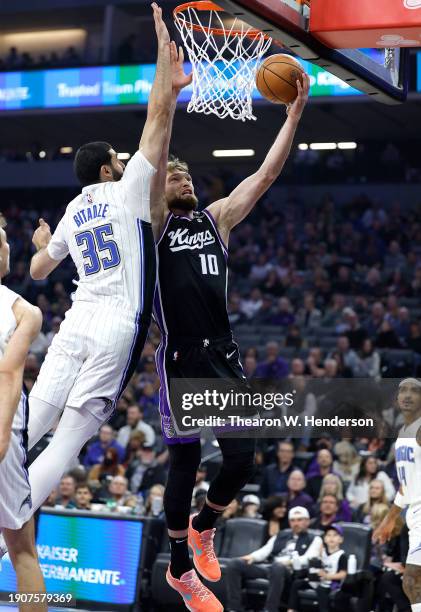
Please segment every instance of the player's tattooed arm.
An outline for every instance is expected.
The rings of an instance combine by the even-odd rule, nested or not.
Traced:
[[[139,148],[152,166],[157,169],[161,155],[166,135],[166,128],[169,116],[172,90],[171,79],[170,37],[166,26],[162,18],[162,10],[156,3],[152,3],[153,14],[156,34],[158,42],[158,52],[156,70],[155,76],[148,102],[147,117],[139,145]]]
[[[22,388],[24,367],[29,348],[41,329],[42,319],[41,310],[20,298],[14,303],[13,310],[17,323],[16,329],[12,336],[0,361],[0,462],[4,457],[8,447],[13,419],[19,402]]]
[[[383,520],[378,527],[374,530],[372,538],[373,543],[385,544],[391,537],[396,524],[396,522],[402,511],[402,507],[395,505],[397,504],[392,504],[387,514]],[[399,494],[403,495],[402,485],[399,490]]]
[[[47,251],[48,245],[52,237],[49,225],[41,218],[39,221],[39,226],[35,231],[32,240],[37,252],[31,260],[30,273],[33,280],[43,280],[58,266],[60,262],[51,258]]]
[[[177,97],[182,89],[191,83],[192,74],[185,74],[183,65],[184,61],[184,55],[182,47],[177,50],[176,44],[172,41],[170,45],[171,66],[172,76],[172,91],[170,111],[166,128],[166,136],[157,170],[152,180],[151,191],[151,216],[153,232],[156,240],[160,237],[167,217],[169,213],[166,203],[165,195],[165,191],[170,142],[172,133],[173,122],[177,101]]]
[[[264,161],[258,170],[238,185],[228,197],[213,203],[208,208],[215,219],[222,237],[227,244],[230,230],[243,220],[252,210],[258,201],[278,177],[289,155],[300,118],[308,98],[310,83],[308,75],[304,74],[303,79],[303,85],[297,80],[298,97],[287,111],[288,117],[278,134]]]

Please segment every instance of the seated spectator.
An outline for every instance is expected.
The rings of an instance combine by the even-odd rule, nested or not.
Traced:
[[[256,357],[252,355],[249,355],[244,359],[243,364],[243,368],[247,379],[251,379],[251,378],[255,377],[255,375],[257,367],[257,362]]]
[[[261,517],[268,522],[268,531],[269,537],[271,537],[278,534],[280,530],[284,529],[288,527],[288,521],[287,517],[288,513],[287,503],[287,499],[286,495],[273,495],[266,500]]]
[[[318,575],[318,581],[314,582],[310,579],[302,579],[294,580],[291,588],[291,592],[288,603],[288,612],[296,612],[300,610],[299,591],[310,586],[316,590],[318,603],[318,612],[341,612],[344,605],[348,604],[351,596],[341,590],[341,586],[347,575],[347,568],[348,560],[347,556],[341,547],[344,539],[342,527],[338,524],[332,524],[326,531],[323,537],[323,543],[320,547],[319,556],[322,566],[317,573]]]
[[[259,363],[256,369],[255,376],[257,378],[280,379],[285,378],[288,374],[288,364],[280,355],[280,348],[278,342],[272,341],[267,343],[266,348],[266,361]]]
[[[419,356],[421,353],[421,327],[419,322],[412,321],[409,327],[409,333],[406,339],[406,344],[407,348],[416,352]]]
[[[344,440],[337,443],[334,448],[334,452],[337,457],[333,464],[333,472],[339,475],[343,483],[347,484],[353,482],[359,471],[360,465],[360,458],[354,446],[346,440]]]
[[[121,506],[127,506],[135,508],[137,504],[137,499],[128,489],[128,479],[119,475],[112,478],[109,483],[105,498],[107,505],[110,509],[117,508]]]
[[[277,450],[277,463],[271,464],[264,469],[261,487],[261,495],[265,498],[278,493],[287,493],[287,481],[290,474],[296,468],[293,464],[294,454],[294,447],[291,441],[282,440],[278,441]]]
[[[331,306],[328,307],[322,319],[321,323],[323,327],[328,327],[335,328],[342,318],[343,310],[346,304],[345,300],[345,296],[341,294],[335,293],[333,296]]]
[[[90,487],[86,484],[77,484],[75,492],[75,508],[79,510],[91,510],[91,504],[93,496]]]
[[[298,350],[302,348],[303,344],[303,338],[301,334],[300,328],[296,325],[292,325],[288,330],[285,341],[285,346],[294,348]]]
[[[356,509],[367,502],[369,498],[369,485],[372,480],[377,479],[382,481],[385,487],[386,496],[389,501],[393,499],[396,493],[395,488],[390,478],[384,471],[380,470],[378,458],[372,456],[367,456],[362,460],[359,472],[354,481],[347,490],[346,496],[352,507]]]
[[[298,469],[294,469],[290,474],[287,481],[287,491],[288,505],[287,503],[288,510],[296,506],[305,507],[308,511],[310,515],[313,513],[314,500],[308,494],[304,492],[306,485],[306,480],[302,471]]]
[[[364,342],[368,336],[366,329],[361,326],[357,313],[351,308],[344,309],[345,317],[345,327],[344,332],[347,337],[349,341],[350,347],[352,350],[359,351],[361,350]]]
[[[398,337],[396,332],[389,321],[385,319],[382,323],[378,332],[375,339],[375,344],[377,348],[382,348],[397,349],[402,348],[402,344]]]
[[[310,465],[306,475],[307,484],[306,487],[306,491],[315,502],[319,497],[323,479],[326,475],[332,473],[333,469],[333,456],[330,450],[325,448],[318,451],[316,457],[316,462]]]
[[[385,311],[383,303],[379,301],[375,301],[371,308],[371,313],[368,319],[365,321],[364,326],[367,331],[369,337],[375,337],[379,331],[385,316]]]
[[[352,512],[348,500],[344,498],[343,488],[343,484],[339,476],[333,473],[326,475],[323,479],[318,501],[321,501],[325,495],[333,495],[336,497],[338,504],[338,509],[336,517],[337,521],[342,521],[347,522],[352,520]]]
[[[155,442],[155,432],[151,426],[143,421],[144,412],[138,405],[135,404],[128,407],[127,412],[127,425],[122,427],[118,432],[116,440],[121,447],[126,448],[128,444],[131,434],[135,431],[140,431],[144,434],[146,443],[153,446]]]
[[[126,475],[130,483],[130,490],[134,493],[139,493],[146,494],[153,485],[158,484],[166,485],[166,470],[156,459],[156,450],[145,442],[138,451],[136,460],[131,463],[127,470]]]
[[[358,356],[356,352],[350,348],[349,340],[347,336],[343,335],[338,338],[336,350],[331,352],[329,355],[329,358],[335,358],[335,356],[339,356],[339,360],[343,367],[349,370],[354,377],[358,371],[359,360]]]
[[[145,506],[145,516],[151,516],[160,518],[164,518],[163,505],[163,501],[165,488],[162,484],[157,484],[152,486],[146,499]]]
[[[289,378],[298,377],[302,377],[305,371],[305,364],[303,360],[299,358],[294,358],[291,363],[291,371],[289,375]]]
[[[323,530],[325,529],[337,521],[337,515],[339,508],[339,503],[336,495],[326,494],[321,498],[319,508],[314,519],[309,523],[313,529],[318,529]]]
[[[295,318],[290,300],[286,297],[281,297],[278,301],[278,305],[277,309],[272,316],[268,322],[272,325],[278,325],[282,327],[287,328],[295,323]]]
[[[260,507],[260,500],[258,496],[253,494],[246,494],[243,498],[241,503],[242,507],[240,516],[244,518],[261,518],[261,514],[259,513]]]
[[[388,507],[389,505],[386,495],[385,486],[382,480],[374,479],[369,483],[369,496],[367,502],[359,507],[356,512],[356,520],[364,524],[370,524],[371,511],[374,505],[380,505]]]
[[[280,279],[278,274],[276,270],[271,270],[267,276],[264,282],[261,283],[260,286],[262,290],[265,294],[270,294],[276,298],[282,296],[285,290]]]
[[[254,288],[251,292],[249,298],[241,301],[241,310],[247,319],[251,319],[258,313],[262,306],[262,296],[261,292],[258,288]]]
[[[119,464],[119,458],[116,449],[111,447],[106,450],[102,463],[97,464],[92,467],[88,474],[88,481],[97,486],[102,486],[113,477],[119,475],[124,477],[125,471],[124,466]]]
[[[75,508],[75,493],[76,485],[75,480],[70,474],[65,474],[61,479],[58,488],[58,494],[55,500],[54,507],[66,508],[68,509]]]
[[[318,557],[322,541],[319,536],[314,537],[308,533],[309,519],[309,513],[305,508],[295,507],[289,511],[288,515],[290,530],[282,531],[271,537],[263,547],[238,559],[229,559],[226,569],[227,599],[225,609],[232,612],[243,611],[242,596],[242,580],[253,578],[264,578],[269,579],[269,588],[264,608],[269,612],[277,612],[282,600],[288,592],[292,576],[292,552],[297,551],[302,564],[306,566],[311,558]],[[270,565],[266,565],[269,560]]]
[[[114,438],[114,430],[107,424],[105,424],[100,428],[98,437],[95,441],[89,444],[83,461],[83,464],[88,468],[103,462],[106,450],[113,447],[117,452],[119,461],[123,461],[124,457],[124,448],[118,444]]]
[[[306,293],[304,296],[304,303],[302,308],[298,310],[296,322],[299,327],[309,329],[309,330],[316,329],[321,325],[322,314],[320,310],[315,306],[314,297],[313,293]]]
[[[358,377],[366,377],[378,380],[381,378],[381,358],[379,352],[375,349],[371,339],[368,338],[363,341],[362,347],[358,354],[359,360],[358,366],[354,373]]]
[[[137,452],[141,447],[145,441],[145,434],[141,431],[136,430],[131,434],[126,450],[126,454],[125,459],[123,464],[126,469],[132,461],[136,459]]]

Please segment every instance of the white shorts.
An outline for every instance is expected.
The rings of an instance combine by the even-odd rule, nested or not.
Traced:
[[[409,506],[406,513],[406,520],[409,531],[409,548],[406,563],[413,565],[421,565],[421,504],[415,504]]]
[[[135,314],[119,308],[114,305],[109,307],[88,302],[75,302],[67,313],[49,349],[30,397],[42,400],[61,410],[66,406],[77,408],[85,407],[95,416],[102,421],[108,419],[118,399],[131,377],[138,361],[147,335],[148,325],[136,319]]]
[[[32,508],[31,491],[28,478],[28,473],[26,467],[25,430],[19,430],[13,429],[8,450],[4,459],[0,464],[0,528],[6,528],[16,530],[21,528],[30,518],[32,514]]]

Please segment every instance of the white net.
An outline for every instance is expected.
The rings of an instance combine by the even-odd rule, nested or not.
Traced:
[[[181,11],[175,14],[175,24],[180,33],[192,65],[193,79],[192,85],[193,89],[191,99],[187,108],[188,112],[196,112],[215,115],[220,118],[230,117],[237,120],[255,119],[252,109],[252,92],[255,85],[255,75],[261,59],[270,46],[272,41],[261,32],[253,29],[235,18],[230,20],[229,28],[220,15],[218,10],[209,9],[209,3],[204,2],[208,10],[197,9],[202,3],[197,1],[194,7],[188,6]]]

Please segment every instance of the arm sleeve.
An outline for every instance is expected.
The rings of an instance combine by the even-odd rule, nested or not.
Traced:
[[[251,556],[254,562],[261,562],[267,559],[272,552],[276,538],[276,536],[272,536],[264,546],[257,550],[251,553]]]
[[[117,184],[118,187],[121,191],[124,205],[128,207],[135,216],[139,217],[143,220],[150,222],[150,190],[152,177],[156,172],[156,170],[145,157],[141,151],[137,151],[129,161],[121,179]]]
[[[50,257],[56,261],[60,261],[64,259],[69,253],[68,238],[64,220],[64,218],[62,218],[57,227],[49,243],[47,248],[47,252]]]

